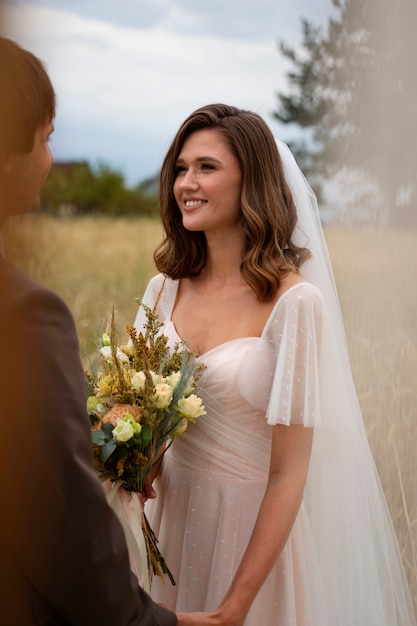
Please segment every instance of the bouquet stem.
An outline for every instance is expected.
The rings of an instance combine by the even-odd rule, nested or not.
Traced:
[[[168,576],[172,585],[176,585],[174,578],[157,546],[158,540],[150,525],[144,512],[143,511],[142,520],[142,528],[147,548],[148,562],[149,570],[161,578],[164,583],[164,574]]]

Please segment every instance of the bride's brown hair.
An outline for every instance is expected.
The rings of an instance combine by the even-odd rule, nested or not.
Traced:
[[[240,268],[243,277],[260,299],[266,301],[274,297],[282,278],[292,269],[297,270],[310,255],[307,249],[296,246],[291,239],[297,220],[297,213],[291,192],[285,178],[276,142],[269,128],[262,118],[255,113],[224,104],[213,104],[199,108],[186,119],[179,129],[165,157],[160,174],[160,196],[159,207],[165,234],[163,241],[155,250],[154,258],[158,270],[173,279],[185,278],[198,275],[205,265],[207,252],[205,234],[200,231],[188,231],[183,227],[181,213],[174,197],[173,188],[176,175],[176,163],[185,141],[194,131],[206,129],[215,130],[222,134],[239,163],[242,176],[241,207],[243,228],[246,235]]]

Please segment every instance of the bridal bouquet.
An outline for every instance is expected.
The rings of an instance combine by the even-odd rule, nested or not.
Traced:
[[[171,350],[168,345],[168,338],[160,332],[162,326],[154,310],[142,304],[145,310],[147,322],[139,333],[133,326],[126,326],[130,341],[124,345],[118,345],[114,308],[112,314],[109,331],[103,334],[99,351],[101,366],[86,372],[88,392],[87,410],[90,417],[95,466],[101,481],[116,481],[128,492],[143,493],[146,476],[167,450],[177,436],[184,435],[188,424],[206,413],[201,398],[197,395],[199,374],[203,366],[196,361],[196,355],[189,350],[185,342],[178,342]],[[161,577],[166,573],[174,585],[173,577],[157,547],[157,540],[143,512],[142,529],[144,534],[149,571]]]

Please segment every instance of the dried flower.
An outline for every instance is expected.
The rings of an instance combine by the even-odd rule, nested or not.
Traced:
[[[162,326],[155,311],[142,304],[145,309],[147,321],[142,331],[138,332],[134,327],[128,326],[129,343],[119,347],[116,340],[116,323],[113,309],[109,333],[102,334],[102,345],[99,351],[103,369],[95,373],[86,371],[88,393],[87,410],[90,416],[95,466],[99,476],[112,480],[122,480],[126,489],[130,491],[143,492],[146,475],[166,451],[177,436],[185,435],[189,422],[205,414],[204,407],[196,392],[198,388],[197,382],[203,365],[199,363],[185,342],[180,342],[171,350],[168,346],[168,338],[161,332]],[[149,559],[155,573],[162,577],[165,572],[173,580],[162,556],[156,546],[155,538],[145,518],[145,537]]]

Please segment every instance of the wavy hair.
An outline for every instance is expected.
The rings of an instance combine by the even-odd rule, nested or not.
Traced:
[[[260,300],[267,301],[274,297],[282,278],[292,269],[298,271],[300,267],[310,256],[308,249],[296,246],[291,239],[297,220],[297,213],[290,189],[286,181],[276,142],[268,126],[258,114],[223,104],[212,104],[197,109],[181,125],[164,159],[160,174],[160,191],[159,206],[164,232],[164,239],[154,252],[154,259],[158,270],[173,279],[187,278],[198,275],[206,264],[207,254],[206,240],[203,232],[188,231],[183,227],[181,213],[175,199],[173,189],[176,176],[176,163],[185,141],[194,131],[206,129],[217,130],[225,139],[229,147],[238,160],[242,177],[241,202],[242,221],[245,237],[240,268],[241,274]]]

